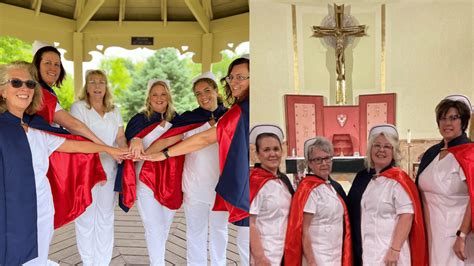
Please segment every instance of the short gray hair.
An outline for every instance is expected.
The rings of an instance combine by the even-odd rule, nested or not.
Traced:
[[[327,139],[323,137],[317,137],[312,140],[314,140],[313,143],[308,146],[306,153],[306,159],[309,160],[310,155],[313,151],[315,149],[319,149],[329,154],[333,155],[334,152],[332,143]]]

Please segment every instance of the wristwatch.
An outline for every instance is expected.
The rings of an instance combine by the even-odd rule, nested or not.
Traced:
[[[170,155],[168,153],[168,148],[166,148],[162,151],[163,153],[166,158],[170,158]]]
[[[466,238],[467,235],[460,230],[459,229],[456,233],[456,237],[457,236],[463,239],[467,239]]]

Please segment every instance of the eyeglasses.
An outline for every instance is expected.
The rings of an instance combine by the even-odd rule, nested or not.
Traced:
[[[234,77],[233,75],[228,75],[225,79],[227,83],[233,82],[231,81],[235,79],[238,80],[240,82],[246,80],[247,80],[251,77],[250,76],[246,76],[246,77],[239,74]]]
[[[96,85],[101,86],[105,86],[106,84],[106,82],[104,81],[95,80],[91,80],[87,82],[88,85],[92,85],[92,86]]]
[[[332,156],[328,156],[326,157],[318,157],[310,159],[308,159],[309,162],[313,162],[317,164],[322,164],[323,162],[330,163],[332,162],[333,158]]]
[[[38,84],[37,82],[33,80],[29,80],[23,81],[19,79],[13,78],[15,79],[10,79],[3,83],[1,84],[3,85],[9,83],[10,83],[13,88],[21,88],[25,83],[25,86],[29,89],[34,89],[36,88]]]
[[[448,122],[446,121],[454,122],[456,120],[461,118],[462,117],[458,114],[459,115],[453,115],[446,117],[442,117],[438,120],[441,122]]]
[[[379,151],[383,149],[386,150],[392,150],[393,148],[393,146],[391,145],[386,144],[388,145],[374,144],[373,145],[372,147],[377,150],[379,150]]]

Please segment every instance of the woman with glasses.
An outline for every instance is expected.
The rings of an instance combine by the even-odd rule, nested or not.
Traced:
[[[330,177],[332,169],[333,147],[329,141],[321,136],[305,141],[304,152],[309,172],[302,180],[294,196],[290,210],[285,247],[285,265],[341,265],[352,265],[350,234],[350,228],[345,200],[346,196],[342,186]]]
[[[470,149],[464,158],[457,157],[455,150],[465,147],[469,148],[469,140],[465,132],[468,126],[471,115],[471,103],[465,95],[451,95],[442,100],[436,107],[436,119],[439,131],[444,140],[425,151],[421,161],[417,176],[417,183],[420,190],[423,203],[424,216],[426,222],[429,247],[429,256],[431,264],[444,265],[474,265],[474,238],[472,222],[473,188],[472,184],[474,176],[471,163],[465,167],[461,164],[463,160],[474,154],[474,150],[471,143]],[[467,187],[471,184],[471,188]]]
[[[41,108],[36,113],[41,116],[50,124],[56,124],[66,129],[74,134],[80,135],[89,139],[98,144],[105,144],[83,123],[74,117],[61,107],[55,92],[54,93],[53,86],[60,88],[66,77],[66,73],[60,58],[61,54],[55,47],[50,46],[46,46],[39,49],[35,54],[32,62],[37,69],[39,83],[42,89],[43,97],[43,103]]]
[[[288,218],[292,197],[294,190],[288,177],[279,171],[279,167],[281,162],[282,152],[283,131],[278,126],[272,125],[256,125],[250,131],[250,143],[255,144],[256,150],[256,154],[260,163],[256,165],[250,172],[250,241],[251,265],[279,265],[282,263]]]
[[[396,166],[400,163],[401,156],[399,145],[398,132],[394,126],[389,124],[381,124],[370,129],[366,157],[367,169],[361,171],[356,176],[348,196],[355,257],[355,265],[426,265],[427,261],[425,235],[420,202],[417,189],[410,177],[402,170]]]
[[[75,220],[75,225],[78,248],[80,254],[84,265],[107,265],[111,262],[114,236],[114,208],[115,196],[114,187],[117,170],[117,163],[112,157],[102,153],[100,156],[101,163],[106,173],[107,179],[105,185],[99,186],[95,186],[92,190],[92,203],[81,216]],[[82,89],[79,98],[81,100],[75,103],[71,106],[71,114],[89,127],[95,135],[99,137],[106,145],[120,147],[124,149],[128,148],[125,137],[122,117],[119,110],[112,102],[112,97],[105,72],[99,70],[90,70],[86,72],[86,83]]]
[[[52,128],[37,115],[33,115],[41,105],[42,98],[41,87],[35,82],[36,70],[32,64],[21,62],[16,62],[6,65],[0,65],[0,156],[2,158],[0,166],[0,192],[2,199],[0,206],[0,248],[0,265],[47,265],[49,246],[54,233],[53,220],[59,211],[53,203],[52,190],[50,185],[52,181],[46,177],[47,172],[52,172],[61,179],[70,181],[75,178],[75,174],[83,175],[93,185],[105,176],[101,175],[98,180],[93,178],[103,173],[102,167],[90,164],[78,164],[78,168],[75,173],[56,171],[57,166],[47,159],[59,151],[61,157],[68,153],[92,153],[105,152],[118,157],[126,154],[118,149],[88,141],[79,141],[70,139],[71,135],[65,134],[64,130]],[[97,154],[90,155],[80,154],[79,156],[86,160],[91,156],[98,158]],[[83,190],[81,194],[87,194],[87,190]]]
[[[220,81],[226,81],[225,86],[226,102],[232,106],[214,127],[195,135],[160,153],[148,154],[144,159],[156,161],[161,161],[171,157],[178,156],[199,150],[217,142],[219,146],[220,177],[216,189],[217,195],[214,210],[229,211],[229,220],[238,226],[237,243],[239,250],[241,265],[249,265],[249,222],[248,217],[249,205],[249,145],[248,141],[249,109],[249,93],[250,85],[249,81],[250,59],[246,56],[234,60],[229,66],[227,77]]]

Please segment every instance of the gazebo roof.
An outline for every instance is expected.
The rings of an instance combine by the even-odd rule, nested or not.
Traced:
[[[91,21],[193,21],[197,21],[196,16],[192,14],[196,8],[196,4],[200,5],[205,13],[209,15],[210,19],[219,19],[246,13],[249,12],[249,7],[248,0],[204,0],[200,1],[188,0],[103,0],[96,1],[92,0],[77,0],[73,1],[69,0],[0,0],[0,3],[3,3],[21,8],[30,9],[43,13],[69,19],[78,20],[85,11],[84,8],[89,5],[95,7],[93,11],[88,11],[92,16]]]

